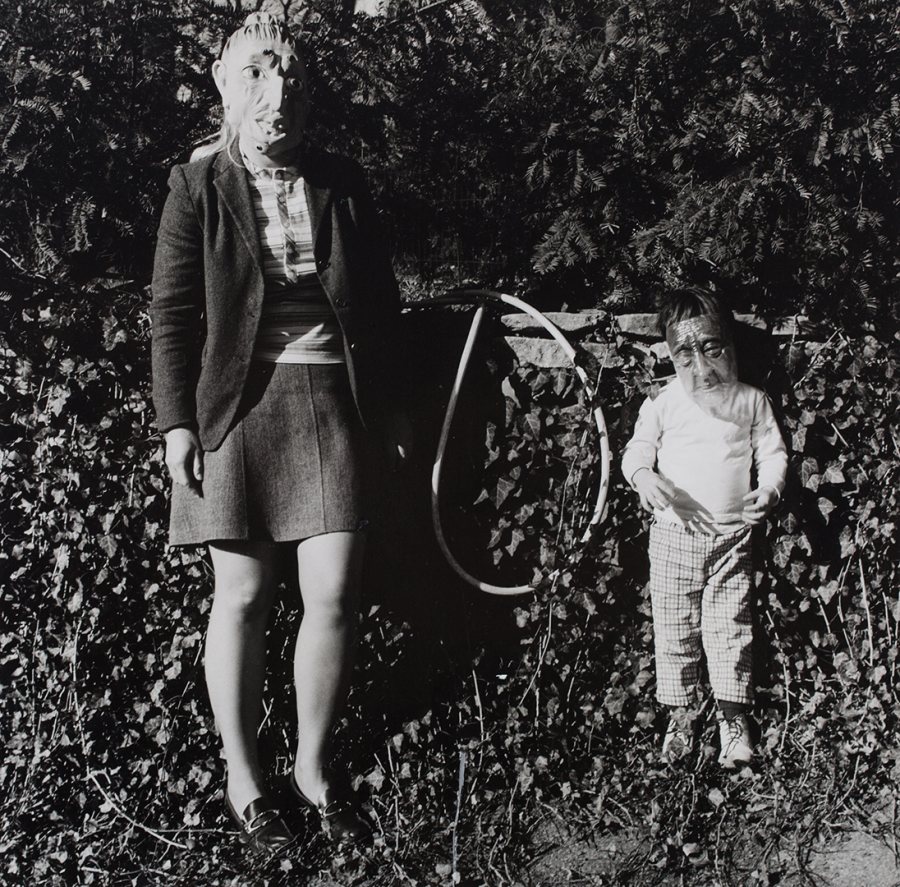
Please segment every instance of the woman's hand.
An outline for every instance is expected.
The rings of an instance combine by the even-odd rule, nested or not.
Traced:
[[[189,428],[182,427],[169,430],[165,435],[166,443],[165,461],[172,479],[177,484],[198,489],[203,478],[203,452],[196,432]]]
[[[662,510],[671,505],[675,498],[675,489],[671,481],[663,478],[650,468],[641,468],[633,476],[632,483],[639,496],[642,507],[649,511]]]

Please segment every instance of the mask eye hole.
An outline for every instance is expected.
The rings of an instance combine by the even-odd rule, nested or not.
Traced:
[[[242,69],[241,74],[244,79],[250,82],[254,82],[260,80],[262,76],[262,71],[257,65],[248,65]]]
[[[305,89],[305,85],[302,79],[296,76],[290,76],[285,79],[285,84],[287,88],[294,92],[301,92]]]

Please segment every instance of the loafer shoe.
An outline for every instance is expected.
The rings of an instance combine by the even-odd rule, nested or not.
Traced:
[[[240,841],[256,851],[272,854],[280,852],[293,842],[295,837],[283,819],[279,810],[265,797],[259,797],[248,804],[241,815],[237,813],[226,793],[226,807],[230,815],[240,829]]]
[[[348,842],[359,843],[369,840],[372,834],[372,829],[367,819],[363,814],[355,795],[348,785],[329,786],[321,793],[315,802],[302,792],[292,770],[289,780],[290,789],[302,804],[317,811],[321,820],[323,830],[335,843]]]

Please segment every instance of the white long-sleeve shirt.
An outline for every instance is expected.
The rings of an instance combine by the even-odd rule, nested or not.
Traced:
[[[751,466],[755,465],[758,487],[771,487],[780,495],[783,489],[787,465],[787,453],[767,396],[756,387],[736,382],[725,395],[713,416],[702,409],[689,396],[676,378],[666,386],[655,399],[648,398],[641,407],[633,436],[626,446],[622,460],[623,473],[630,484],[639,468],[656,469],[659,475],[672,482],[676,490],[675,502],[664,510],[656,512],[656,519],[716,533],[732,532],[742,525],[743,498],[751,489]]]

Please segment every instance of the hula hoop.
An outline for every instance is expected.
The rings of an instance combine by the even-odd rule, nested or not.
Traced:
[[[417,307],[431,305],[477,305],[462,353],[445,414],[432,471],[431,498],[432,523],[437,541],[445,558],[456,574],[470,585],[483,592],[496,595],[518,595],[535,591],[534,585],[500,586],[480,580],[466,571],[453,556],[444,534],[440,516],[440,489],[443,460],[461,389],[484,315],[486,302],[496,302],[508,305],[538,321],[561,347],[573,366],[592,404],[592,414],[599,434],[601,465],[601,477],[591,519],[581,541],[586,543],[603,518],[609,484],[610,456],[607,428],[601,407],[596,401],[596,391],[583,368],[577,362],[575,350],[558,328],[537,309],[517,297],[485,289],[463,289],[452,291],[446,295],[415,303]]]

